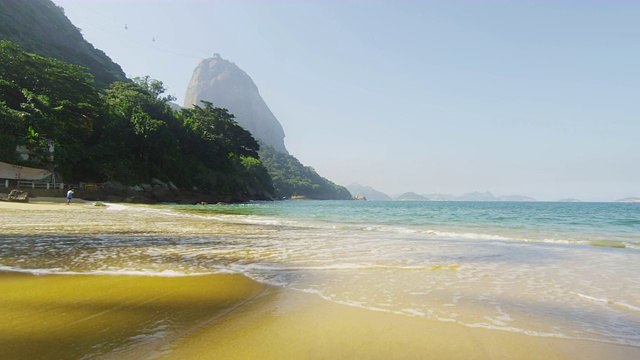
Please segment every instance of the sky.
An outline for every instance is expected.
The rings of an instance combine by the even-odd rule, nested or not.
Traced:
[[[189,80],[199,61],[217,54],[235,63],[253,79],[266,103],[285,129],[285,144],[290,153],[331,181],[344,186],[357,182],[391,195],[405,192],[459,194],[476,191],[491,191],[495,196],[522,195],[544,200],[575,198],[585,201],[611,201],[640,194],[640,1],[541,0],[535,1],[319,0],[53,0],[96,48],[101,49],[131,77],[148,75],[162,81],[181,106]]]

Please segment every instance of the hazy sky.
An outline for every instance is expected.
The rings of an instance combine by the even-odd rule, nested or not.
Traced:
[[[521,194],[546,201],[569,197],[602,202],[640,194],[640,1],[464,1],[226,0],[174,1],[130,0],[54,0],[94,46],[106,52],[131,77],[148,75],[163,82],[182,105],[188,82],[198,62],[218,52],[250,75],[286,133],[285,143],[289,152],[327,178],[343,186],[356,181],[390,194],[405,192],[460,194],[473,191],[490,191],[497,195]]]

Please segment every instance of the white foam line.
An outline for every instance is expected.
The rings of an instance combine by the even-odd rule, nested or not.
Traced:
[[[212,272],[190,273],[186,273],[168,270],[158,272],[150,271],[125,270],[119,271],[100,270],[81,272],[83,271],[67,271],[55,268],[51,269],[26,269],[2,266],[0,266],[0,271],[9,272],[26,273],[36,275],[99,275],[122,276],[138,276],[161,277],[186,277],[211,275],[225,273],[221,271]]]
[[[615,306],[628,309],[634,311],[640,312],[640,307],[639,307],[624,303],[608,299],[600,298],[595,297],[575,292],[574,293],[576,296],[595,302],[608,305]]]
[[[388,313],[405,316],[414,317],[420,317],[435,321],[456,323],[466,327],[505,331],[524,334],[532,336],[549,338],[587,340],[602,343],[633,346],[640,346],[640,339],[625,337],[619,337],[614,340],[574,336],[560,333],[542,332],[523,329],[515,327],[496,324],[468,323],[454,319],[430,315],[418,310],[406,308],[399,311],[364,305],[362,302],[350,301],[340,301],[324,294],[320,291],[311,289],[289,288],[292,290],[313,294],[331,302],[347,306],[355,307],[371,311]]]

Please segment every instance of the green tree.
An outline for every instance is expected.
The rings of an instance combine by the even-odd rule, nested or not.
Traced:
[[[137,85],[144,89],[154,98],[166,103],[166,102],[175,101],[176,97],[172,95],[161,96],[166,92],[166,88],[162,81],[150,78],[148,75],[143,77],[134,77],[133,80]]]
[[[278,198],[288,198],[294,196],[304,196],[311,199],[328,200],[347,200],[353,198],[348,190],[322,177],[312,168],[303,165],[293,156],[276,151],[272,146],[262,144],[260,155],[262,161],[264,165],[268,170],[273,182],[275,196]]]
[[[192,109],[183,109],[182,113],[184,120],[185,126],[197,136],[209,143],[215,151],[217,157],[224,157],[230,154],[247,157],[259,158],[258,151],[260,147],[258,143],[248,131],[243,128],[234,120],[234,116],[229,113],[227,109],[214,107],[212,103],[207,101],[202,101],[204,107],[196,106]]]
[[[0,41],[0,93],[1,113],[10,115],[0,120],[0,127],[10,130],[4,136],[11,136],[15,142],[29,145],[27,141],[30,126],[41,139],[48,139],[54,142],[56,150],[55,167],[65,174],[70,174],[81,157],[74,153],[88,140],[92,133],[100,101],[98,93],[93,84],[93,78],[85,68],[24,52],[19,46],[7,41]]]
[[[135,83],[115,82],[105,96],[105,100],[109,115],[107,121],[100,125],[98,144],[115,144],[111,149],[99,149],[106,152],[110,157],[123,159],[121,164],[115,164],[110,168],[103,166],[100,171],[105,174],[111,179],[119,178],[127,182],[140,181],[147,181],[154,177],[166,179],[176,161],[174,157],[177,153],[177,142],[176,135],[170,130],[179,126],[180,121],[166,103],[152,94],[143,87]],[[101,163],[109,163],[108,159],[102,159]]]

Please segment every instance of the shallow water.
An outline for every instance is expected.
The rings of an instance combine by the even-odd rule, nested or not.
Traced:
[[[116,206],[75,211],[66,209],[54,212],[0,212],[0,270],[60,274],[145,274],[157,276],[181,276],[216,273],[241,273],[261,282],[315,294],[331,301],[371,310],[540,336],[592,340],[640,347],[640,213],[640,204],[575,203],[474,203],[350,202],[279,202],[224,206]]]

